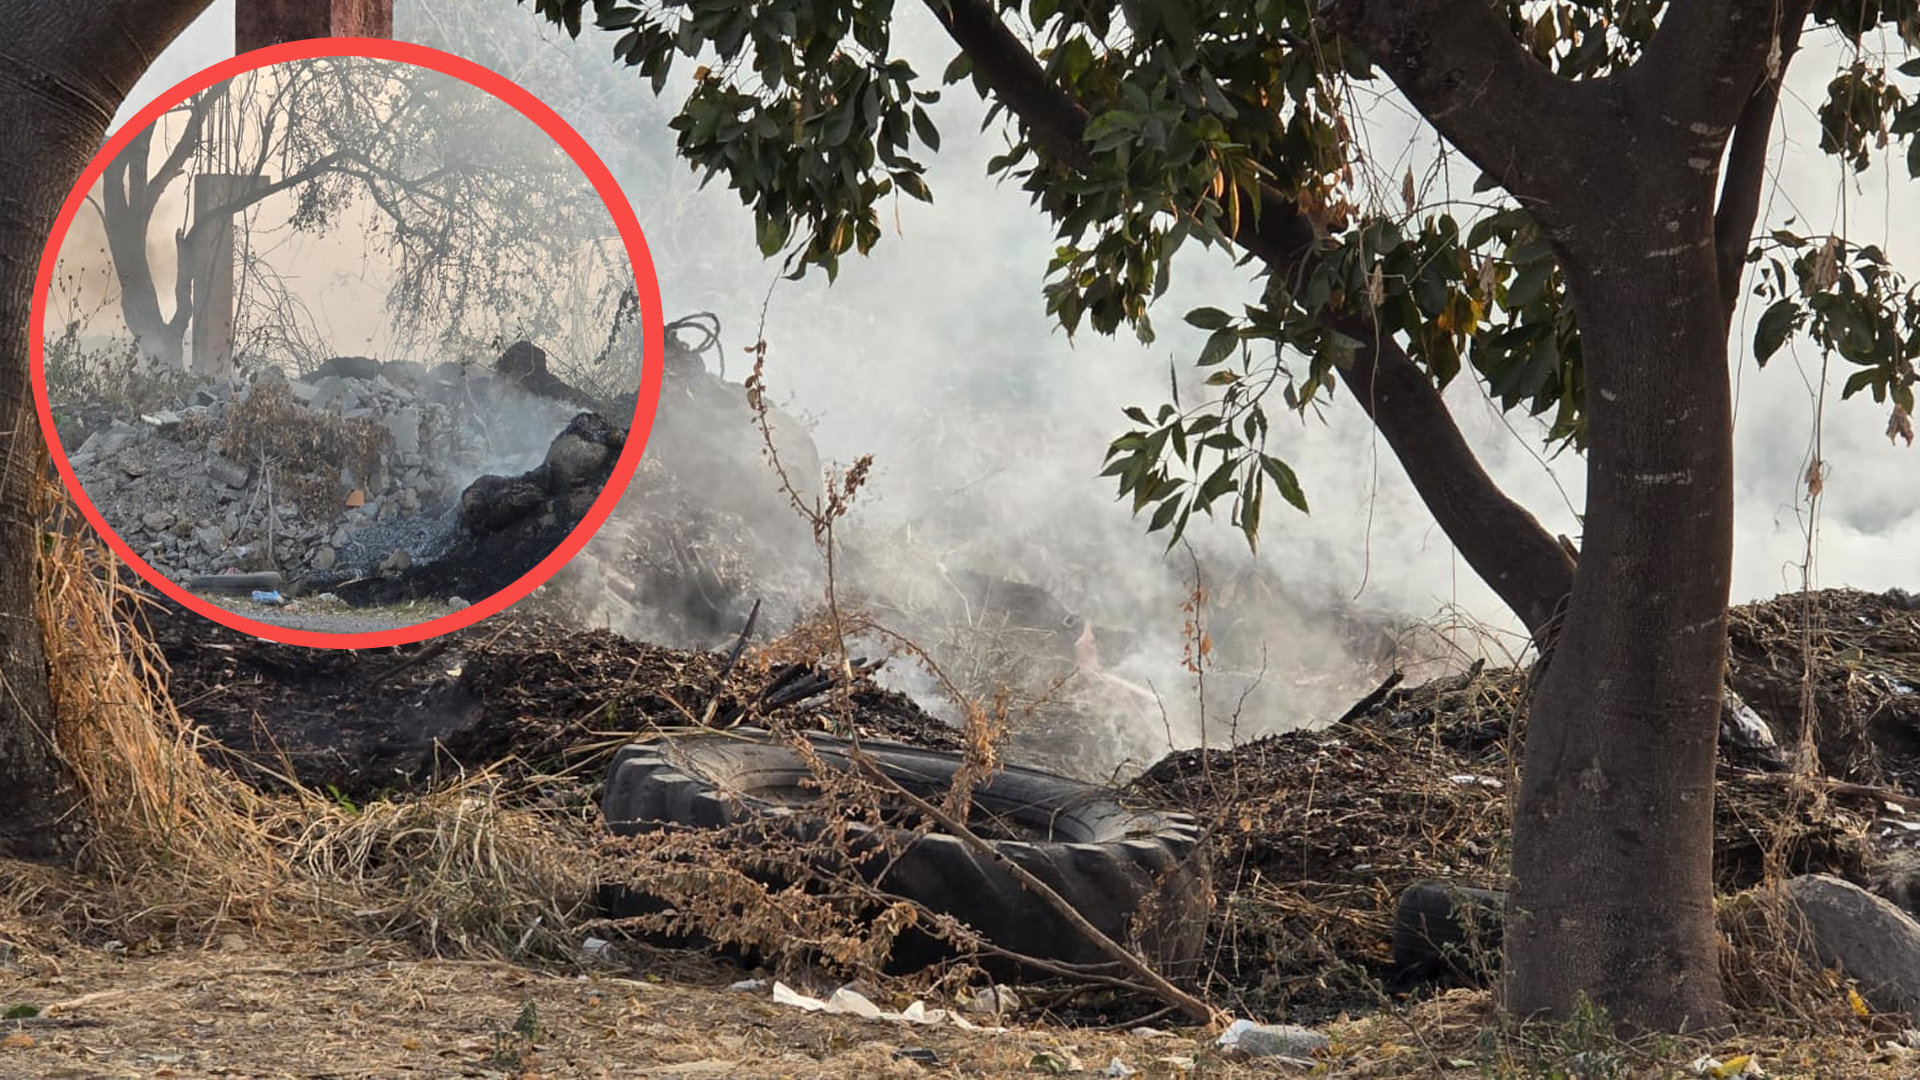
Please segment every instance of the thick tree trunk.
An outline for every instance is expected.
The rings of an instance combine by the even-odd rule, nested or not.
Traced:
[[[1733,523],[1731,413],[1725,329],[1714,263],[1710,207],[1696,204],[1675,231],[1617,224],[1594,262],[1572,265],[1569,277],[1583,332],[1590,437],[1585,541],[1560,639],[1531,705],[1514,828],[1514,884],[1507,937],[1506,1005],[1517,1014],[1569,1015],[1583,995],[1624,1025],[1644,1029],[1697,1028],[1724,1020],[1711,871],[1714,759],[1724,666]]]
[[[60,205],[103,139],[114,112],[148,63],[209,0],[102,0],[84,5],[0,4],[0,143],[12,148],[0,161],[0,291],[0,657],[0,854],[53,858],[74,852],[85,832],[76,797],[52,742],[53,720],[42,629],[36,618],[40,522],[33,515],[32,492],[46,472],[46,448],[33,407],[28,362],[29,313],[41,255]]]
[[[184,338],[184,327],[174,336],[160,309],[157,290],[147,254],[147,241],[154,205],[147,177],[152,129],[141,133],[109,164],[103,176],[101,207],[102,224],[118,287],[122,316],[142,356],[165,362],[168,355],[165,347],[168,337]]]
[[[1671,1030],[1719,1025],[1725,1017],[1712,904],[1711,845],[1714,758],[1723,678],[1732,547],[1731,401],[1714,196],[1728,137],[1764,88],[1784,24],[1805,15],[1805,4],[1757,5],[1736,0],[1668,4],[1656,33],[1629,70],[1604,79],[1562,80],[1527,53],[1497,10],[1479,0],[1324,0],[1318,11],[1331,27],[1363,45],[1424,117],[1527,207],[1553,244],[1580,319],[1588,432],[1588,496],[1583,549],[1555,650],[1531,704],[1514,825],[1514,882],[1506,937],[1505,1000],[1519,1014],[1570,1017],[1583,998],[1629,1028]],[[1738,229],[1747,189],[1736,183],[1727,227]]]

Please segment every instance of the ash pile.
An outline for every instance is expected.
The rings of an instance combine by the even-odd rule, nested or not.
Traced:
[[[150,412],[118,415],[93,406],[60,433],[80,483],[115,531],[156,570],[181,584],[230,572],[280,571],[292,592],[338,589],[349,602],[428,594],[439,581],[423,572],[486,537],[569,531],[553,524],[594,501],[624,443],[625,429],[599,415],[614,412],[552,374],[539,347],[520,341],[491,366],[337,357],[292,380],[271,366],[243,379],[210,381]],[[546,529],[528,529],[525,521],[551,517]]]

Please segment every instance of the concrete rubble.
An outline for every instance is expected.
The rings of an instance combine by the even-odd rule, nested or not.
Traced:
[[[581,411],[579,403],[523,389],[511,373],[474,366],[338,357],[292,381],[276,369],[201,385],[163,408],[133,416],[101,417],[62,432],[71,464],[89,498],[134,551],[161,573],[183,583],[199,575],[279,569],[293,582],[309,574],[395,573],[443,554],[461,534],[461,493],[477,478],[489,473],[513,475],[540,465],[556,435]]]

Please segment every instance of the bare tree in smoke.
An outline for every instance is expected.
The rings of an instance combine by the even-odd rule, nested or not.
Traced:
[[[288,208],[277,229],[317,235],[356,225],[363,207],[369,255],[385,258],[393,267],[387,310],[397,337],[415,340],[554,335],[579,315],[578,293],[553,283],[584,276],[598,282],[601,306],[611,307],[631,276],[609,215],[574,163],[536,126],[490,94],[429,69],[366,58],[334,57],[287,63],[244,75],[196,94],[138,135],[107,167],[99,203],[126,324],[145,358],[164,369],[181,368],[189,329],[205,318],[217,245],[237,220],[251,236],[268,206]],[[173,234],[175,275],[170,302],[163,302],[148,247],[157,213],[184,181],[199,187],[196,210]],[[273,293],[287,285],[246,258],[248,287]]]

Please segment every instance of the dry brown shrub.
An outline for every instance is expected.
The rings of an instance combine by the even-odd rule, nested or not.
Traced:
[[[295,936],[403,936],[428,949],[484,955],[555,951],[594,888],[588,824],[580,816],[523,808],[488,777],[464,777],[446,788],[403,803],[355,807],[299,787],[289,796],[266,796],[201,758],[204,741],[167,696],[165,660],[123,615],[146,600],[123,583],[113,554],[74,517],[63,493],[50,480],[38,491],[36,511],[49,523],[37,615],[44,630],[56,720],[54,743],[77,785],[90,836],[77,872],[10,862],[0,873],[16,903],[59,916],[70,925],[132,940],[154,935],[211,935],[235,925]]]
[[[338,513],[343,495],[336,470],[345,469],[360,483],[368,481],[382,452],[393,444],[390,429],[368,418],[347,419],[309,408],[295,400],[287,383],[280,381],[260,381],[226,409],[222,446],[227,456],[240,463],[260,462],[285,468],[282,483],[303,514],[314,521],[330,521]]]

